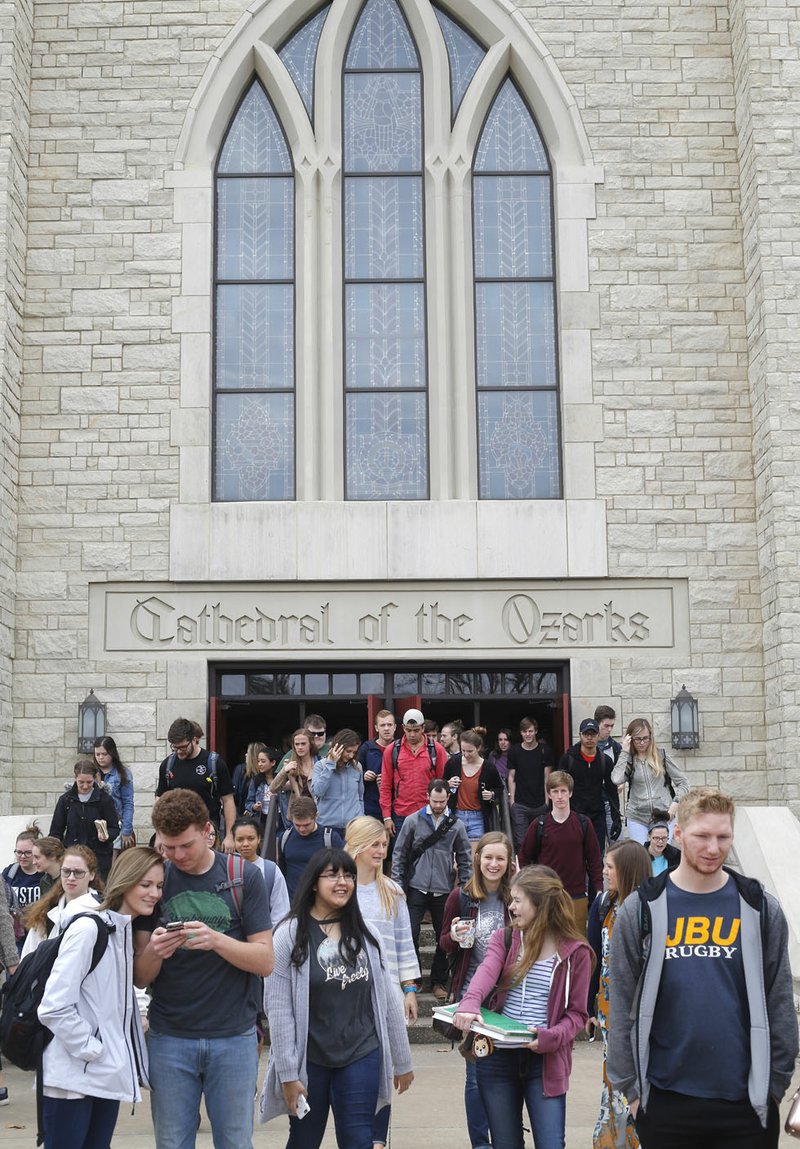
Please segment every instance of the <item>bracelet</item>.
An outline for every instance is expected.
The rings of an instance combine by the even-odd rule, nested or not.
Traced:
[[[417,988],[416,984],[411,984],[402,986],[404,994],[414,993],[415,995],[417,992]]]

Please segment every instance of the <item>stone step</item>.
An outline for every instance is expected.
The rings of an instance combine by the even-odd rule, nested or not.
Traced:
[[[408,1027],[408,1035],[410,1044],[414,1045],[427,1044],[441,1044],[443,1049],[450,1049],[450,1043],[432,1027],[432,1013],[437,1004],[436,999],[428,991],[417,994],[418,1004],[418,1019],[415,1025]]]

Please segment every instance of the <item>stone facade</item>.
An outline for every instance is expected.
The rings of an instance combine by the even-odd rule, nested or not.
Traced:
[[[797,176],[800,25],[794,8],[753,0],[668,0],[664,3],[452,3],[453,12],[498,46],[498,66],[531,72],[526,89],[555,162],[565,499],[552,504],[480,503],[470,471],[448,466],[446,430],[462,402],[463,363],[442,353],[440,365],[454,381],[441,416],[433,501],[425,504],[345,504],[335,477],[318,458],[309,461],[297,504],[213,504],[209,501],[211,232],[214,147],[254,65],[269,70],[270,48],[314,6],[288,0],[158,0],[152,3],[0,1],[0,193],[0,408],[2,412],[0,603],[0,813],[50,808],[74,756],[77,705],[91,687],[109,706],[109,726],[145,790],[154,776],[169,720],[182,711],[206,722],[208,662],[198,651],[121,658],[90,643],[89,587],[108,582],[448,579],[454,562],[434,545],[443,534],[464,541],[458,576],[471,579],[668,579],[688,584],[689,630],[663,655],[581,651],[569,659],[575,726],[588,707],[610,699],[625,722],[639,712],[652,717],[661,742],[668,734],[669,699],[684,682],[700,701],[703,745],[685,761],[694,780],[719,783],[744,801],[800,804],[800,784],[791,754],[800,718],[797,421]],[[300,401],[309,420],[326,418],[334,392],[324,379]],[[327,330],[332,310],[327,291],[305,284],[318,330]],[[298,171],[302,197],[326,167],[308,148]],[[341,15],[359,11],[357,0],[335,0]],[[469,177],[441,148],[453,179]]]

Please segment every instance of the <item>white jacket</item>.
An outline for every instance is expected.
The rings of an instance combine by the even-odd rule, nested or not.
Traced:
[[[131,918],[109,910],[99,915],[116,930],[109,935],[107,948],[95,970],[89,972],[98,927],[87,917],[78,921],[67,931],[46,986],[38,1012],[39,1020],[55,1034],[43,1053],[43,1084],[46,1095],[49,1089],[66,1090],[70,1093],[112,1100],[137,1101],[141,1099],[139,1085],[147,1086],[147,1058],[140,1017],[133,991],[133,957]]]
[[[26,936],[21,955],[22,958],[34,951],[45,938],[54,938],[58,936],[68,921],[76,914],[82,912],[95,912],[100,901],[100,897],[91,890],[68,903],[64,895],[59,899],[58,903],[49,910],[46,916],[51,925],[46,934],[36,929],[29,930]]]

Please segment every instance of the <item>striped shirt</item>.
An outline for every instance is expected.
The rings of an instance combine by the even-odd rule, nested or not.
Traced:
[[[547,1009],[551,985],[557,957],[553,956],[534,963],[522,981],[510,989],[503,1008],[503,1015],[531,1026],[544,1028],[547,1024]]]

